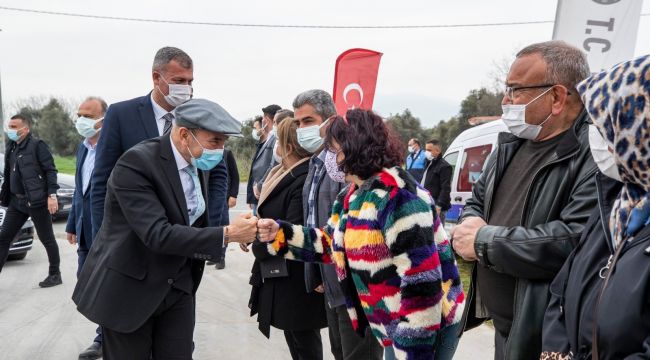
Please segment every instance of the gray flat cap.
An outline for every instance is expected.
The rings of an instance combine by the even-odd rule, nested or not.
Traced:
[[[197,128],[236,137],[242,137],[241,130],[241,123],[230,115],[226,110],[216,103],[205,99],[192,99],[175,108],[175,121],[178,126],[190,128]]]

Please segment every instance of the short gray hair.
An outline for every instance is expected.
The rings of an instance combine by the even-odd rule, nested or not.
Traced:
[[[101,107],[102,115],[106,115],[105,114],[107,110],[108,106],[105,100],[104,101],[101,97],[93,96],[89,96],[83,101],[86,102],[91,101],[95,101],[99,103]]]
[[[154,58],[152,69],[154,71],[164,71],[165,66],[173,60],[177,61],[183,68],[187,69],[191,69],[193,66],[193,62],[189,55],[182,50],[178,48],[174,47],[164,47],[158,50]]]
[[[336,115],[336,109],[332,98],[330,94],[323,90],[317,89],[312,89],[299,94],[292,103],[294,110],[307,104],[313,106],[317,114],[321,116],[323,120],[325,120],[335,115]]]
[[[546,82],[553,84],[558,84],[566,86],[571,91],[576,92],[576,87],[578,83],[590,76],[590,72],[586,54],[579,49],[563,41],[556,40],[532,44],[526,47],[517,53],[516,57],[535,54],[540,54],[547,65],[546,76]]]

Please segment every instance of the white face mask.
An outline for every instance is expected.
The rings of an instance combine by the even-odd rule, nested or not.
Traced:
[[[621,182],[621,178],[615,160],[614,155],[609,151],[607,142],[602,136],[596,126],[590,123],[588,131],[590,149],[593,158],[600,171],[607,176]]]
[[[527,106],[540,98],[553,88],[551,87],[536,97],[526,104],[510,104],[502,105],[502,112],[503,110],[502,120],[512,134],[522,139],[535,140],[541,131],[543,126],[551,117],[552,113],[541,123],[537,125],[530,124],[525,121],[525,111]]]
[[[410,153],[414,153],[414,147],[412,146],[408,146],[408,152]]]
[[[425,157],[430,161],[434,159],[434,158],[433,154],[429,151],[426,151],[425,153]]]
[[[174,108],[186,102],[192,98],[193,90],[192,85],[174,84],[169,84],[164,78],[161,73],[160,78],[168,85],[169,91],[168,95],[163,94],[159,87],[156,88],[164,98],[167,103]]]
[[[304,149],[311,153],[313,153],[321,147],[323,143],[320,133],[320,129],[324,127],[329,122],[329,118],[326,121],[319,125],[314,125],[302,128],[299,128],[296,130],[297,134],[297,139],[300,146]]]
[[[281,165],[282,163],[282,157],[278,154],[279,144],[279,143],[276,139],[273,150],[273,158],[275,162]]]

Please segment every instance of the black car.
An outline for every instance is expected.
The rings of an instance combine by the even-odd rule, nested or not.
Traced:
[[[25,258],[28,251],[32,249],[34,236],[34,226],[30,218],[28,219],[13,240],[10,246],[8,256],[8,260],[21,260]],[[0,229],[2,226],[5,219],[7,208],[0,206]]]
[[[75,177],[72,175],[58,173],[57,177],[59,188],[57,192],[58,207],[58,211],[53,215],[53,219],[58,219],[67,218],[70,212],[72,206],[73,196],[75,188]],[[0,152],[0,169],[5,169],[4,168],[4,154]],[[0,182],[1,184],[3,175],[2,170],[0,170]]]

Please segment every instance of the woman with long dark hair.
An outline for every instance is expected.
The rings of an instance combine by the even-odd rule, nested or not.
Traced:
[[[348,111],[345,117],[332,118],[325,137],[327,173],[334,179],[345,179],[351,185],[340,194],[332,209],[332,215],[327,225],[322,229],[309,228],[282,221],[263,219],[258,222],[260,240],[270,242],[264,249],[270,254],[308,262],[334,263],[346,297],[348,310],[354,327],[361,335],[369,325],[373,333],[385,347],[394,347],[396,357],[402,359],[434,359],[438,336],[441,330],[459,322],[463,309],[464,297],[454,257],[446,234],[435,212],[430,195],[413,180],[401,167],[403,146],[381,118],[371,111],[357,109]]]

